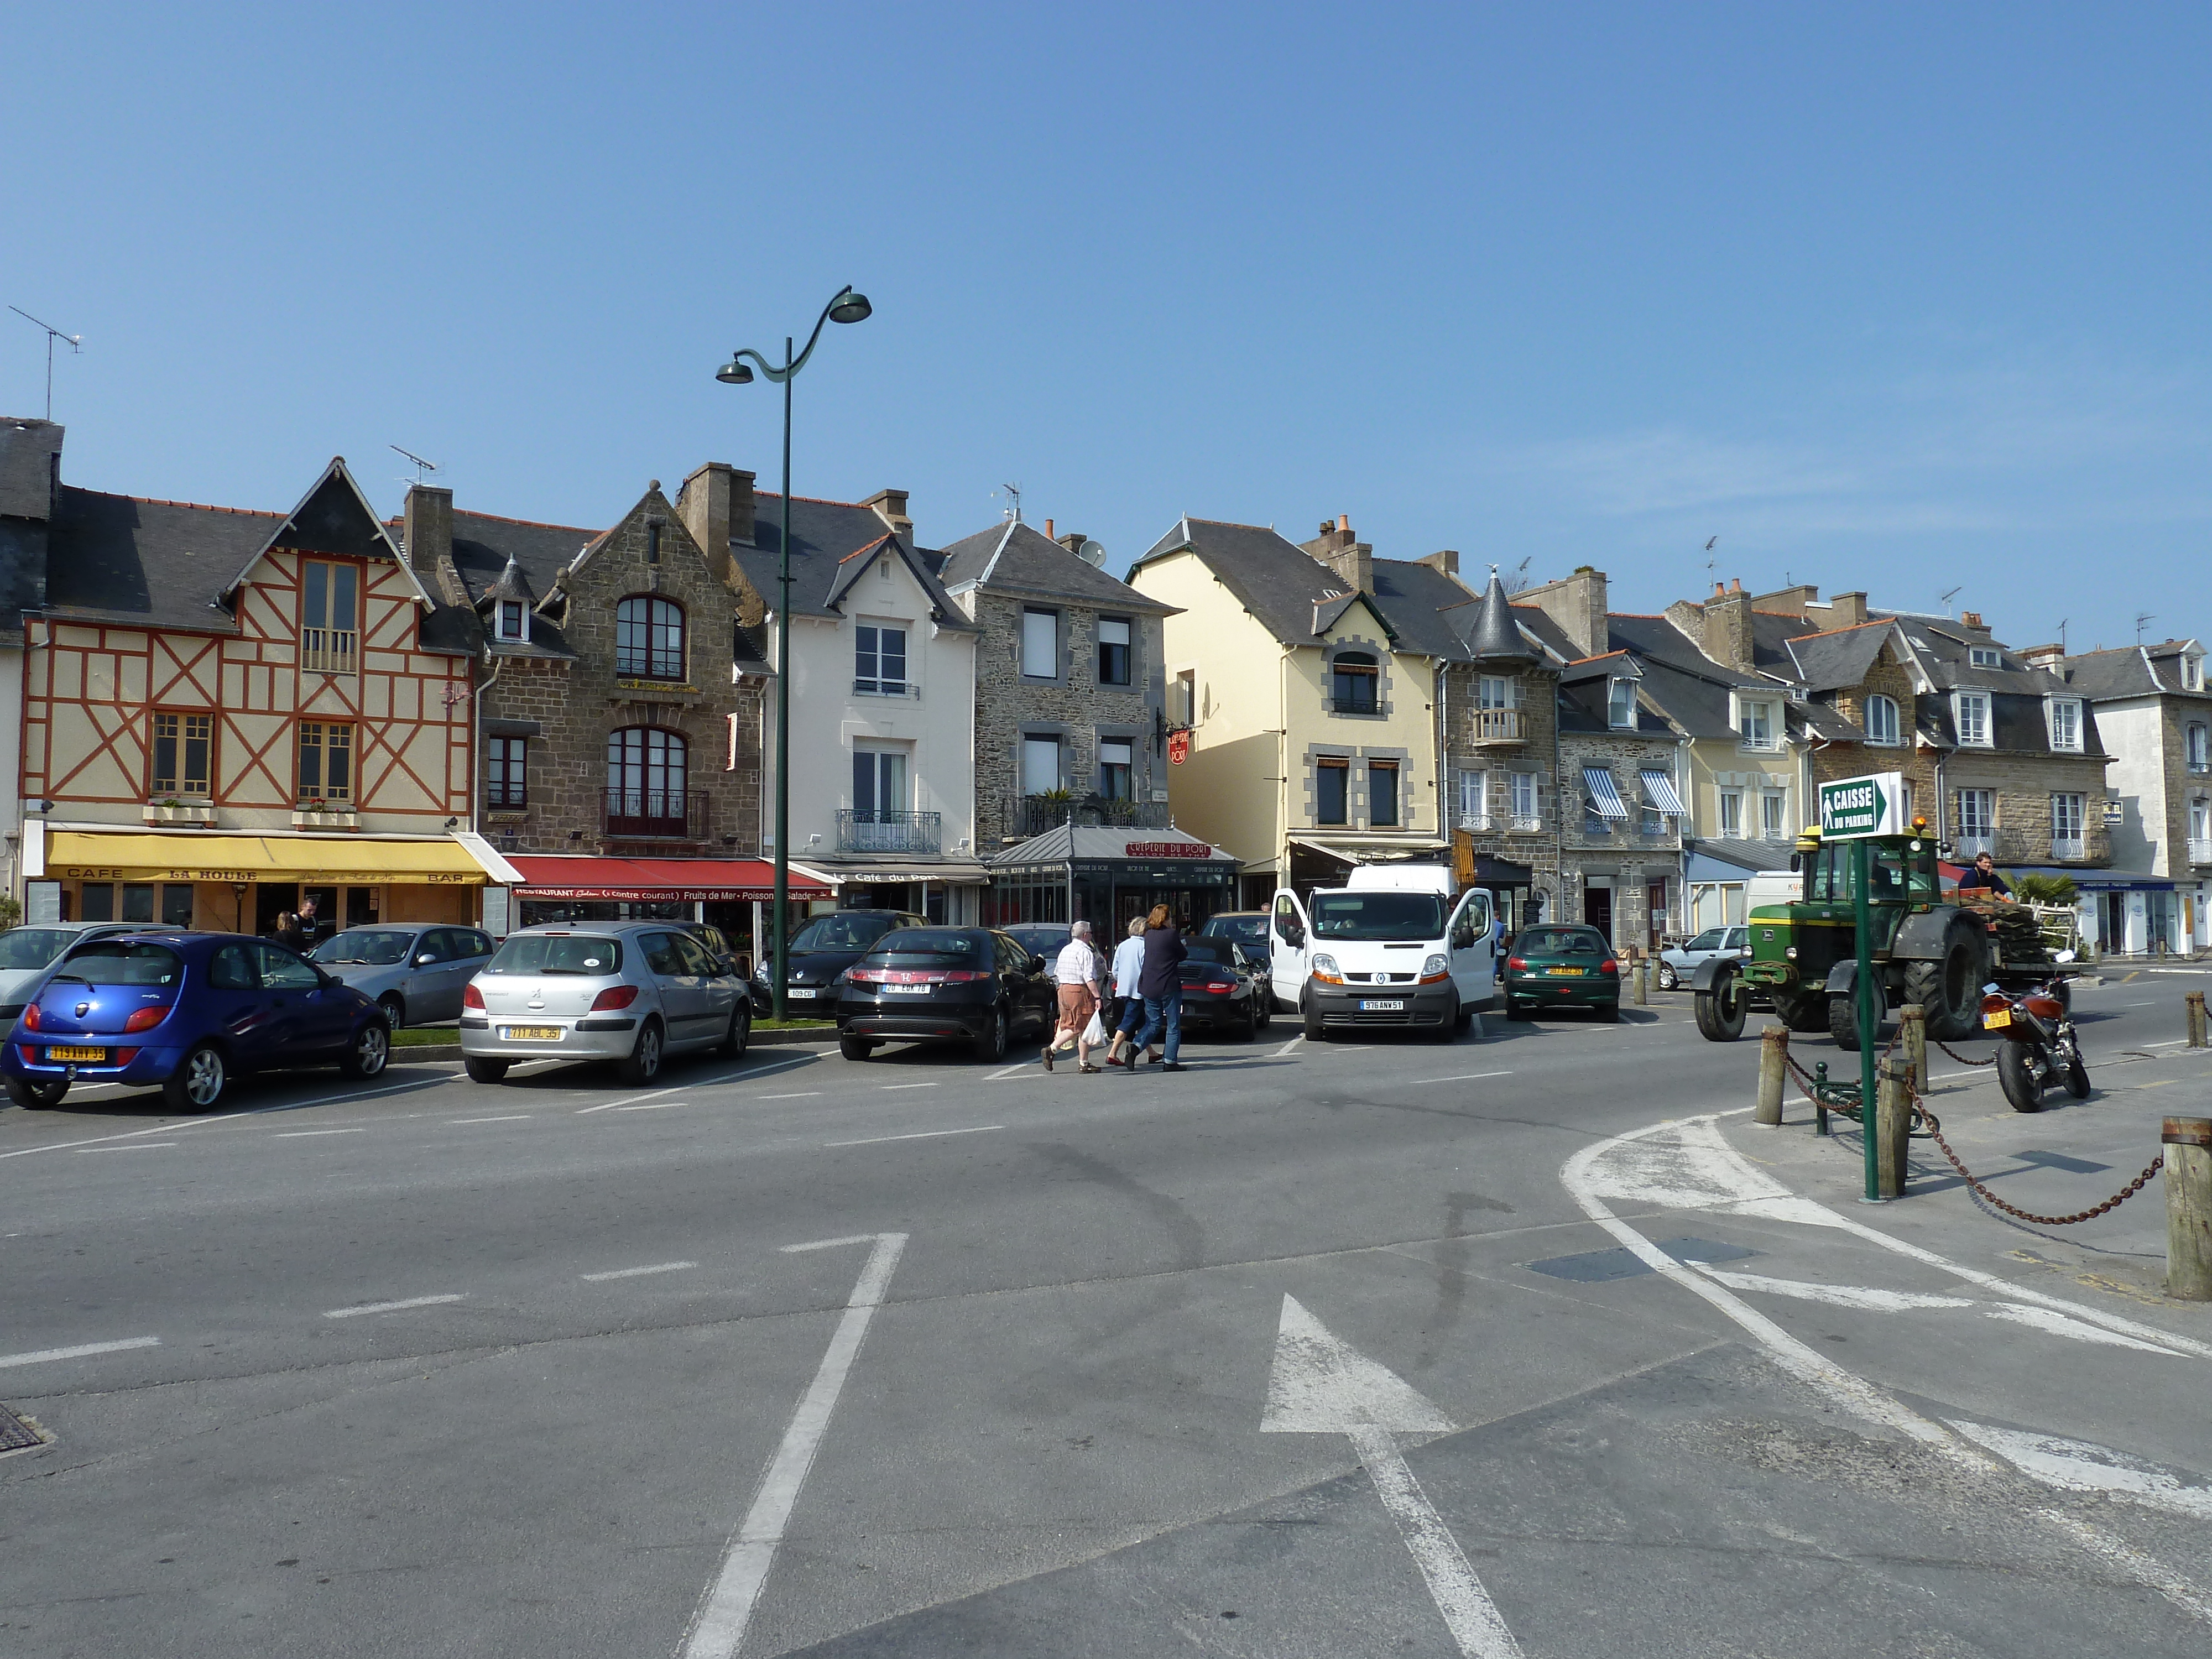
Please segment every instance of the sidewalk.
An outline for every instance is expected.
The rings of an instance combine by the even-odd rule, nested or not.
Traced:
[[[2057,1274],[2076,1286],[2177,1311],[2201,1308],[2165,1297],[2165,1200],[2160,1176],[2111,1212],[2071,1226],[2049,1227],[2021,1222],[1990,1206],[1965,1185],[1933,1142],[1917,1135],[1911,1143],[1906,1198],[1875,1206],[1863,1205],[1863,1144],[1856,1125],[1832,1115],[1832,1136],[1824,1141],[1814,1133],[1813,1107],[1792,1083],[1780,1128],[1761,1127],[1742,1115],[1720,1120],[1727,1142],[1795,1191],[1926,1248],[2024,1282]],[[2044,1111],[2025,1115],[2010,1109],[1990,1067],[1969,1069],[1931,1047],[1929,1106],[1966,1169],[2008,1203],[2041,1215],[2069,1214],[2091,1207],[2121,1190],[2160,1153],[2160,1121],[2166,1116],[2212,1116],[2212,1051],[2167,1047],[2120,1054],[2091,1066],[2092,1096],[2078,1103],[2062,1088],[2046,1095]],[[1976,1058],[1990,1046],[1978,1042],[1960,1050]]]

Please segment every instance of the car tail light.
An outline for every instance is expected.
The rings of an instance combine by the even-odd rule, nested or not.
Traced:
[[[846,971],[845,976],[850,982],[862,984],[878,984],[885,981],[885,973],[883,969],[864,968],[856,964]]]
[[[148,1030],[161,1024],[171,1011],[171,1005],[161,1005],[140,1008],[130,1015],[123,1028],[125,1034]]]
[[[629,1006],[637,998],[639,988],[629,984],[621,984],[607,988],[598,994],[591,1006],[591,1012],[619,1010]]]
[[[1607,958],[1601,965],[1600,971],[1602,975],[1619,975],[1619,964],[1616,959]]]
[[[40,1008],[35,1001],[27,1006],[21,1017],[24,1027],[27,1030],[36,1030],[40,1029]]]
[[[118,1066],[126,1066],[133,1061],[140,1052],[139,1048],[133,1047],[115,1048],[113,1060],[112,1063]]]
[[[37,1064],[37,1052],[31,1045],[18,1045],[19,1053],[25,1064]]]
[[[1510,956],[1504,964],[1508,971],[1522,972],[1527,970],[1528,965],[1525,958],[1516,956]]]
[[[964,983],[985,981],[993,977],[990,973],[981,970],[951,970],[933,978],[946,983]]]
[[[1233,994],[1237,988],[1234,981],[1215,981],[1210,980],[1204,988],[1209,994],[1224,995]]]
[[[472,982],[463,988],[462,1003],[464,1007],[483,1010],[486,1006],[480,989]]]

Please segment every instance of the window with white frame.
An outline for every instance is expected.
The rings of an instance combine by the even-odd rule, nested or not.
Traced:
[[[1098,744],[1098,765],[1097,793],[1106,800],[1119,802],[1133,800],[1133,744],[1129,738],[1101,738]]]
[[[1510,804],[1516,828],[1536,829],[1540,820],[1540,796],[1537,774],[1528,771],[1516,771],[1509,775]]]
[[[2212,802],[2201,797],[2189,802],[2188,836],[2190,857],[2192,862],[2212,862]]]
[[[1132,623],[1128,618],[1101,617],[1097,623],[1097,677],[1101,686],[1129,686],[1132,682],[1131,659]]]
[[[1741,789],[1723,789],[1717,792],[1719,835],[1725,838],[1741,838],[1743,832],[1743,796]]]
[[[1635,722],[1636,695],[1634,683],[1626,679],[1615,678],[1609,681],[1608,704],[1608,723],[1613,728],[1622,729],[1632,727]]]
[[[1032,733],[1024,735],[1022,740],[1021,780],[1023,793],[1029,795],[1048,794],[1062,787],[1062,744],[1058,733]]]
[[[1511,677],[1486,676],[1480,677],[1478,690],[1478,707],[1484,709],[1509,709],[1516,707],[1516,680]]]
[[[2079,752],[2082,748],[2081,706],[2079,699],[2053,698],[2047,704],[2050,743],[2052,750]]]
[[[908,809],[908,754],[905,749],[855,744],[854,753],[854,808],[859,823],[894,823]]]
[[[1974,646],[1970,647],[1970,665],[1978,668],[1998,668],[2002,666],[2002,653],[1998,648],[1990,646]]]
[[[1883,695],[1874,695],[1867,698],[1864,725],[1867,739],[1870,744],[1889,746],[1897,744],[1899,740],[1899,706],[1894,699]]]
[[[2062,859],[2080,859],[2086,856],[2086,795],[2077,793],[2055,793],[2051,797],[2052,856]]]
[[[1059,617],[1056,611],[1046,609],[1024,608],[1022,619],[1021,672],[1024,678],[1056,679],[1059,676]]]
[[[2203,722],[2189,724],[2185,732],[2185,752],[2187,769],[2193,773],[2212,772],[2212,728]]]
[[[2180,672],[2183,690],[2200,692],[2204,690],[2202,654],[2184,654],[2180,660]]]
[[[1761,818],[1760,829],[1763,838],[1772,842],[1788,838],[1786,793],[1779,791],[1763,791],[1760,799]]]
[[[1985,692],[1960,691],[1954,696],[1954,714],[1959,742],[1963,745],[1992,747],[1990,698]]]
[[[1759,750],[1769,750],[1776,747],[1774,705],[1769,702],[1738,696],[1737,726],[1744,747]]]
[[[1958,850],[1970,857],[1984,850],[1993,850],[1995,792],[1986,789],[1962,789],[1958,792]]]
[[[1458,793],[1461,827],[1477,829],[1487,827],[1486,772],[1462,769],[1458,774]]]

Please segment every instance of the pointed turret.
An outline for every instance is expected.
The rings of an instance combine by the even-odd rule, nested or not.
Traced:
[[[1481,662],[1527,663],[1533,660],[1533,654],[1522,638],[1497,569],[1493,567],[1469,635],[1470,656]]]

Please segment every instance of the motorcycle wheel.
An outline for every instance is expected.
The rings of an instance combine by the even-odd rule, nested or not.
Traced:
[[[2027,1114],[2039,1111],[2042,1106],[2043,1081],[2033,1044],[2008,1040],[1999,1047],[1996,1067],[2002,1092],[2014,1110]]]

